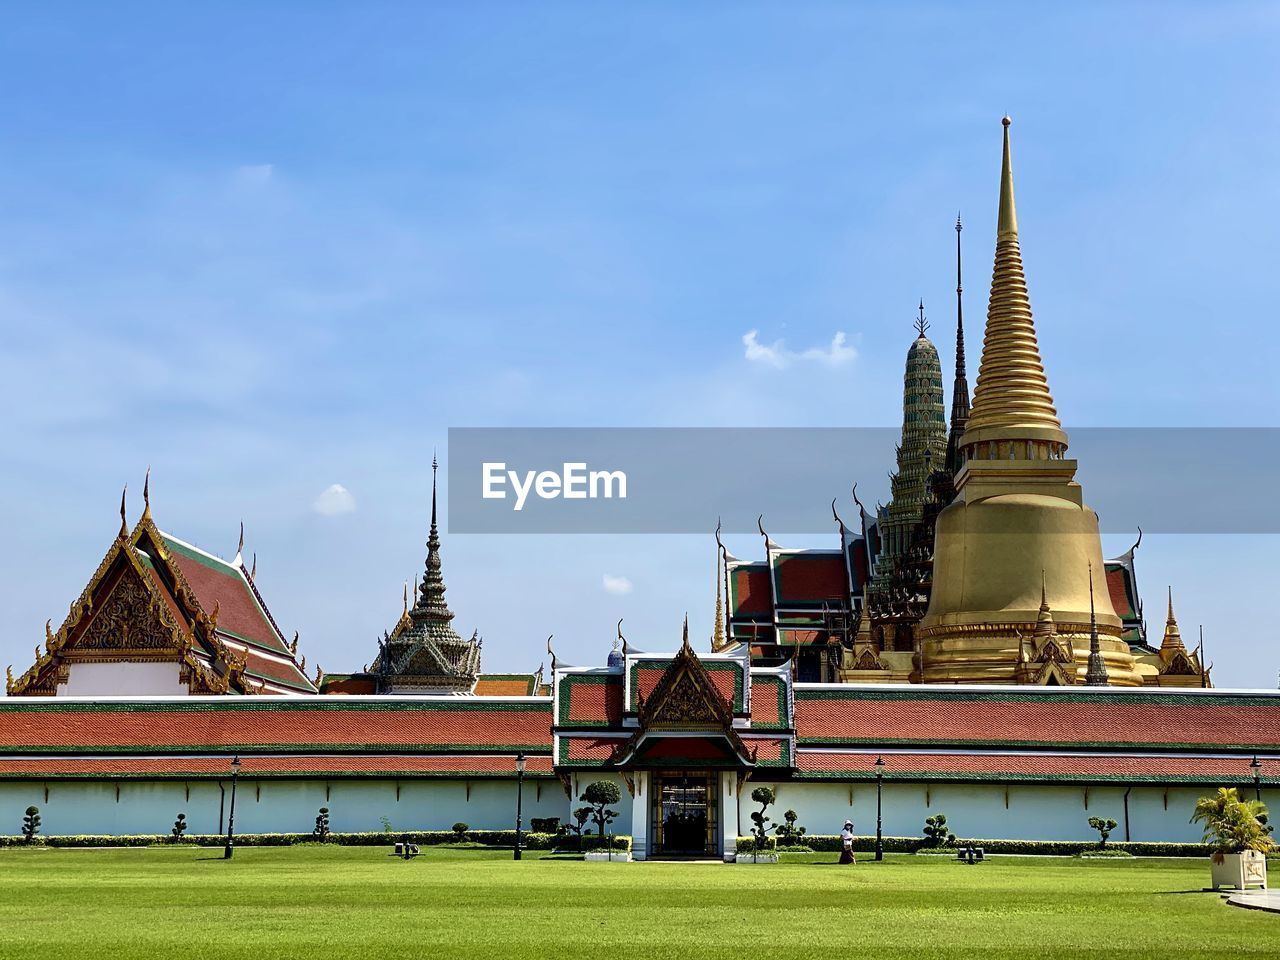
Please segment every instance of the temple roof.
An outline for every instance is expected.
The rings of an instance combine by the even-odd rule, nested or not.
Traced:
[[[295,648],[286,643],[238,553],[234,562],[227,562],[162,531],[154,524],[147,482],[144,514],[130,533],[121,501],[121,530],[56,634],[46,626],[46,645],[31,668],[7,686],[10,695],[54,696],[75,661],[140,662],[175,662],[180,680],[194,693],[315,693],[315,689],[295,659]]]

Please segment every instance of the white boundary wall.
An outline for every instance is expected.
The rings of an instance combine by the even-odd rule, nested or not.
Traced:
[[[250,776],[239,779],[236,808],[236,832],[311,832],[318,809],[327,806],[333,831],[381,831],[384,815],[395,830],[446,830],[459,820],[476,829],[510,829],[515,826],[516,780],[400,780],[380,780],[256,780]],[[1096,840],[1086,820],[1093,815],[1117,820],[1112,840],[1125,840],[1124,786],[1098,786],[1087,788],[1070,785],[1013,784],[1003,785],[884,782],[883,831],[886,836],[920,836],[925,818],[943,812],[958,836],[989,839]],[[230,778],[220,781],[0,781],[0,834],[18,834],[24,809],[31,804],[41,808],[43,834],[167,834],[178,813],[186,813],[190,833],[222,833],[230,797]],[[814,834],[836,834],[847,817],[862,837],[875,833],[876,796],[875,783],[749,781],[739,796],[733,774],[722,776],[720,820],[724,854],[731,853],[734,840],[750,822],[750,788],[764,783],[776,789],[777,801],[768,814],[778,823],[787,809],[796,809],[801,824]],[[523,799],[524,829],[529,830],[532,817],[560,817],[566,824],[588,782],[610,778],[619,784],[622,799],[611,832],[635,835],[637,850],[645,850],[649,777],[638,772],[634,798],[621,776],[574,774],[572,800],[558,781],[525,780]],[[1129,791],[1129,840],[1198,842],[1201,828],[1188,822],[1197,797],[1213,792],[1211,787],[1134,785]]]

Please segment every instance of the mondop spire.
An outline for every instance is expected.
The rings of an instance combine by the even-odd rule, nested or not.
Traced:
[[[452,624],[454,617],[445,600],[446,589],[442,571],[437,510],[438,461],[433,456],[432,503],[425,572],[414,606],[403,615],[393,631],[384,637],[372,672],[378,675],[379,693],[450,693],[471,691],[479,672],[481,655],[478,635],[466,641],[456,632]]]
[[[981,363],[963,443],[968,458],[1008,458],[982,445],[992,441],[1033,441],[1032,447],[1015,450],[1015,459],[1046,459],[1061,456],[1068,440],[1058,419],[1041,360],[1021,258],[1010,153],[1009,118],[1005,116],[996,252]]]

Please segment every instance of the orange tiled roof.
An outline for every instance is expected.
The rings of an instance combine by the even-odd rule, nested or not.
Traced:
[[[824,690],[797,688],[795,695],[795,724],[799,742],[813,744],[1036,746],[1195,749],[1202,747],[1249,750],[1280,749],[1280,697],[1212,695],[1176,695],[1142,691],[1043,692],[1013,691],[944,691],[928,687],[900,692],[833,688]]]
[[[517,750],[551,752],[551,706],[545,702],[516,703],[417,698],[249,698],[195,698],[173,701],[0,701],[0,752],[29,754],[78,752],[83,753],[272,751],[303,754],[318,749],[349,753],[415,750],[458,752]]]
[[[885,778],[962,780],[971,779],[1011,780],[1141,780],[1157,782],[1199,781],[1218,783],[1244,782],[1252,780],[1248,757],[1177,757],[1105,755],[883,753]],[[808,751],[801,749],[797,760],[799,778],[853,779],[874,780],[878,753]],[[1268,782],[1280,782],[1279,772],[1263,779]]]
[[[342,775],[448,776],[464,774],[470,776],[514,776],[515,754],[490,754],[486,755],[408,756],[242,756],[240,775],[244,777],[282,777],[322,774],[327,776]],[[33,759],[0,758],[0,777],[26,778],[87,777],[224,777],[229,774],[226,755],[213,757],[116,757],[74,758],[60,757]],[[527,757],[526,776],[549,776],[553,774],[550,754]]]

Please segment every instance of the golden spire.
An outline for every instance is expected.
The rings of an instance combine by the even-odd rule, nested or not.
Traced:
[[[1052,636],[1056,631],[1055,625],[1050,608],[1047,602],[1046,575],[1042,567],[1042,596],[1037,619],[1037,623],[1034,633],[1036,637]]]
[[[971,458],[992,459],[981,449],[974,451],[975,445],[991,440],[1044,441],[1064,447],[1067,439],[1058,419],[1039,352],[1020,251],[1011,164],[1009,132],[1010,119],[1005,116],[996,253],[983,349],[970,417],[962,441]],[[1026,452],[1019,452],[1016,459],[1027,459]]]
[[[122,491],[120,510],[121,525],[119,535],[119,540],[127,540],[129,536],[126,514],[126,507],[127,485],[126,483]]]
[[[152,519],[149,495],[149,479],[150,469],[148,466],[144,480],[143,496],[144,502],[144,510],[142,516],[142,520],[146,521]]]
[[[721,565],[720,548],[717,546],[715,571],[716,589],[715,618],[711,647],[713,651],[718,651],[725,646],[724,613],[721,578]]]
[[[1185,647],[1180,634],[1179,626],[1175,618],[1172,602],[1171,586],[1169,591],[1167,621],[1161,647],[1161,652],[1185,652]]]

